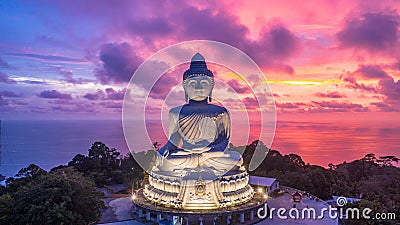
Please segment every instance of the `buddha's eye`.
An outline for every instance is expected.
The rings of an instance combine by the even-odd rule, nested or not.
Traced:
[[[189,81],[187,85],[190,87],[195,88],[196,87],[196,83],[198,82],[194,81]]]
[[[209,82],[205,80],[201,81],[201,86],[203,87],[207,87],[209,84]]]

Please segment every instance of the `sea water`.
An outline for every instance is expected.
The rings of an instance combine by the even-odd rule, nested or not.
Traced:
[[[47,170],[59,165],[66,165],[77,154],[88,155],[88,150],[95,141],[101,141],[111,148],[115,148],[124,155],[129,152],[124,135],[121,121],[115,120],[2,120],[1,124],[0,175],[13,176],[21,169],[33,163]],[[369,153],[374,153],[378,156],[387,155],[394,155],[400,158],[400,126],[396,123],[333,123],[295,122],[286,121],[278,122],[274,140],[271,147],[285,154],[294,153],[300,155],[306,163],[315,164],[327,167],[328,163],[338,164],[344,161],[350,161],[361,158]],[[158,126],[152,126],[149,122],[148,132],[152,133],[153,141],[165,144],[167,134]],[[231,139],[234,145],[244,145],[241,140],[235,140],[240,134],[240,129],[234,128]],[[152,147],[150,143],[134,140],[138,150],[148,150]]]

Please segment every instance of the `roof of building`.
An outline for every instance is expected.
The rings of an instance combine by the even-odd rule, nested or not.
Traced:
[[[278,179],[274,178],[264,177],[254,176],[249,176],[249,184],[253,185],[264,186],[270,186]]]

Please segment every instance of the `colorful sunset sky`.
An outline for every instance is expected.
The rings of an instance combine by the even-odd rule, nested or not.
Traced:
[[[65,120],[112,119],[121,120],[122,105],[128,83],[137,67],[151,55],[166,47],[183,41],[200,40],[214,40],[232,45],[247,54],[259,65],[272,92],[276,106],[278,124],[282,121],[300,122],[341,121],[389,121],[393,124],[399,124],[400,97],[400,3],[396,1],[306,1],[191,1],[98,1],[0,1],[0,119],[5,120],[35,120],[50,119]],[[245,95],[242,105],[229,104],[230,111],[241,110],[243,105],[251,109],[253,103],[252,98],[246,98],[247,87],[229,71],[216,65],[209,65],[215,74],[239,95]],[[180,82],[182,72],[187,68],[187,64],[170,71],[178,73],[176,80],[167,80],[150,95],[149,101],[158,107],[169,90]],[[168,93],[175,105],[184,103],[183,92],[181,88],[175,93]],[[221,102],[230,100],[231,92],[227,89],[225,93],[216,91],[215,98]],[[129,90],[127,94],[131,100],[136,95]],[[356,158],[369,151],[367,150],[351,158]],[[398,151],[393,148],[390,153]],[[393,132],[391,137],[397,138]]]
[[[1,118],[6,119],[88,119],[95,118],[120,119],[122,102],[128,81],[139,64],[152,54],[165,47],[183,41],[202,39],[219,41],[235,46],[253,58],[261,68],[274,94],[279,118],[346,119],[357,117],[366,119],[379,118],[395,119],[400,109],[400,62],[399,3],[395,1],[361,1],[309,1],[305,3],[293,1],[198,1],[191,3],[184,1],[84,1],[2,1],[0,6],[0,96]],[[231,85],[240,85],[232,80]]]

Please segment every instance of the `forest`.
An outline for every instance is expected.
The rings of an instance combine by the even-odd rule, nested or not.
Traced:
[[[134,188],[140,188],[146,181],[147,172],[142,169],[135,159],[147,159],[150,164],[155,158],[156,153],[155,149],[138,153],[123,155],[114,148],[110,148],[101,142],[94,142],[86,155],[78,154],[66,165],[60,165],[47,172],[34,164],[22,169],[13,177],[6,178],[6,186],[0,186],[0,224],[89,224],[97,222],[101,216],[101,209],[105,207],[102,201],[103,193],[98,189],[114,184],[128,184],[129,187],[126,192]],[[393,212],[400,216],[400,168],[396,167],[399,159],[393,156],[377,156],[371,153],[360,159],[350,162],[344,162],[337,165],[329,164],[327,169],[321,166],[306,164],[299,155],[293,154],[283,155],[276,150],[269,149],[260,141],[256,141],[246,146],[229,146],[230,150],[236,150],[243,153],[244,165],[247,169],[257,145],[263,149],[267,156],[258,168],[249,174],[253,175],[278,178],[280,184],[306,191],[322,199],[328,200],[334,195],[363,199],[352,206],[361,208],[368,207],[377,212]],[[399,222],[399,217],[396,221],[364,221],[364,224],[395,224]],[[346,221],[345,224],[360,224],[360,221]]]

